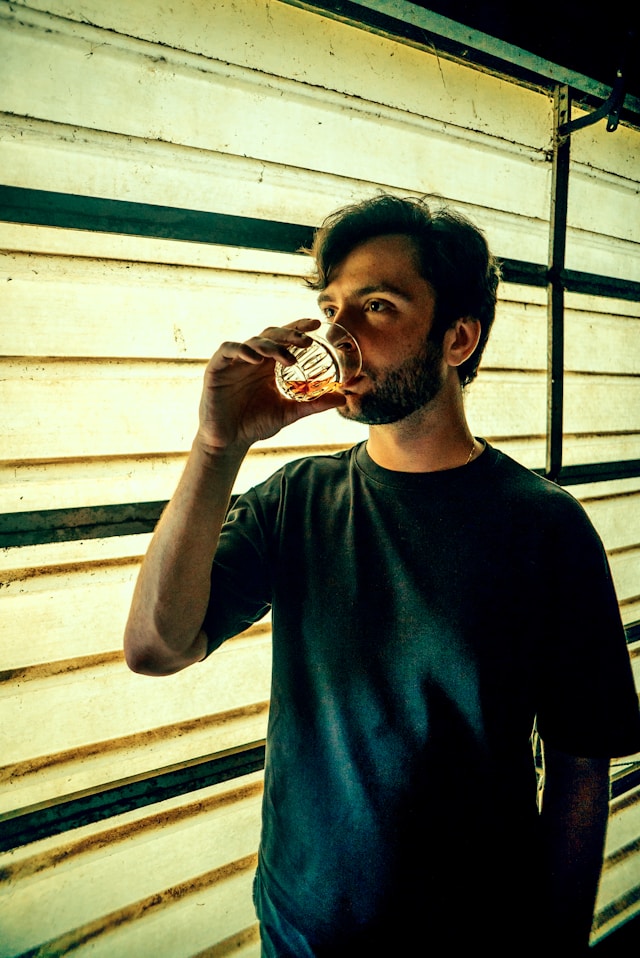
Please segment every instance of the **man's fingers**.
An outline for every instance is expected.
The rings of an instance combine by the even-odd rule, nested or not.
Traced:
[[[264,333],[250,339],[244,344],[250,350],[263,357],[273,359],[288,365],[294,360],[286,346],[306,346],[311,343],[305,335],[296,331],[290,331],[284,335],[282,330],[268,330]]]
[[[265,339],[266,341],[288,345],[305,346],[309,345],[311,341],[307,333],[311,331],[303,327],[303,323],[310,324],[316,321],[304,321],[300,320],[296,326],[292,325],[284,327],[270,327],[262,331],[256,339]],[[251,343],[252,339],[247,341]]]
[[[214,361],[219,360],[221,364],[226,365],[239,359],[246,362],[256,364],[261,362],[264,357],[246,343],[228,341],[221,344],[213,358]]]
[[[235,361],[240,361],[258,365],[264,358],[269,358],[287,365],[295,362],[294,358],[288,350],[287,346],[307,347],[312,342],[302,329],[292,327],[273,327],[265,329],[260,335],[252,337],[245,342],[238,342],[228,341],[221,344],[214,357],[214,366],[225,367]],[[302,324],[317,325],[317,321],[313,320],[297,321]]]
[[[211,364],[212,368],[225,368],[236,362],[242,362],[254,365],[260,364],[266,357],[288,364],[292,362],[293,358],[285,346],[263,337],[254,337],[245,343],[235,342],[228,342],[222,343],[212,358]]]
[[[302,318],[285,325],[284,327],[278,327],[290,330],[296,330],[302,332],[306,332],[311,331],[321,325],[321,320],[316,318]]]
[[[347,401],[345,396],[336,392],[332,392],[323,395],[312,401],[295,403],[296,407],[300,407],[300,414],[298,418],[303,418],[309,415],[338,408],[345,405]]]
[[[317,327],[321,321],[314,319],[300,319],[283,327],[268,327],[259,334],[243,342],[227,341],[222,343],[210,361],[210,368],[222,370],[237,362],[258,365],[266,358],[279,362],[285,365],[291,365],[295,360],[287,348],[294,346],[305,348],[310,345],[311,341],[306,333]]]

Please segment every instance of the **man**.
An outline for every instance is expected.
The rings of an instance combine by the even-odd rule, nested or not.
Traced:
[[[304,345],[317,320],[302,320],[217,349],[205,372],[199,427],[182,479],[155,532],[137,584],[125,638],[126,661],[139,673],[168,674],[200,661],[225,640],[272,610],[273,668],[260,854],[255,894],[265,956],[464,954],[484,943],[492,954],[518,956],[552,943],[564,956],[586,952],[603,851],[608,807],[608,759],[640,749],[638,706],[619,612],[603,547],[577,500],[471,435],[464,413],[463,387],[473,380],[493,321],[499,272],[481,231],[452,210],[431,211],[425,202],[381,195],[330,216],[314,239],[315,287],[324,318],[348,328],[364,356],[362,374],[338,392],[304,404],[282,398],[274,386],[274,362],[292,363],[287,347]],[[341,454],[299,459],[238,499],[226,518],[231,489],[248,448],[301,417],[330,409],[369,426],[368,440]],[[534,734],[544,742],[544,790],[540,809],[532,746]]]

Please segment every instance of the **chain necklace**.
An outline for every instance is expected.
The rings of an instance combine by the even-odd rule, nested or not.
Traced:
[[[469,464],[473,458],[476,450],[476,441],[474,437],[472,444],[470,452],[468,457],[465,463],[465,466]]]

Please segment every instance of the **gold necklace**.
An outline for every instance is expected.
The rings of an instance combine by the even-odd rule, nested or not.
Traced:
[[[468,457],[465,463],[465,466],[469,464],[473,458],[476,450],[476,442],[475,437],[473,440],[471,449]]]

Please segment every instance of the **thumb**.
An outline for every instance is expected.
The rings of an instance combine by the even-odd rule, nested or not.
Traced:
[[[293,401],[297,408],[297,413],[296,419],[301,419],[314,414],[319,413],[344,406],[347,402],[346,397],[339,393],[328,393],[312,401],[300,402]]]

